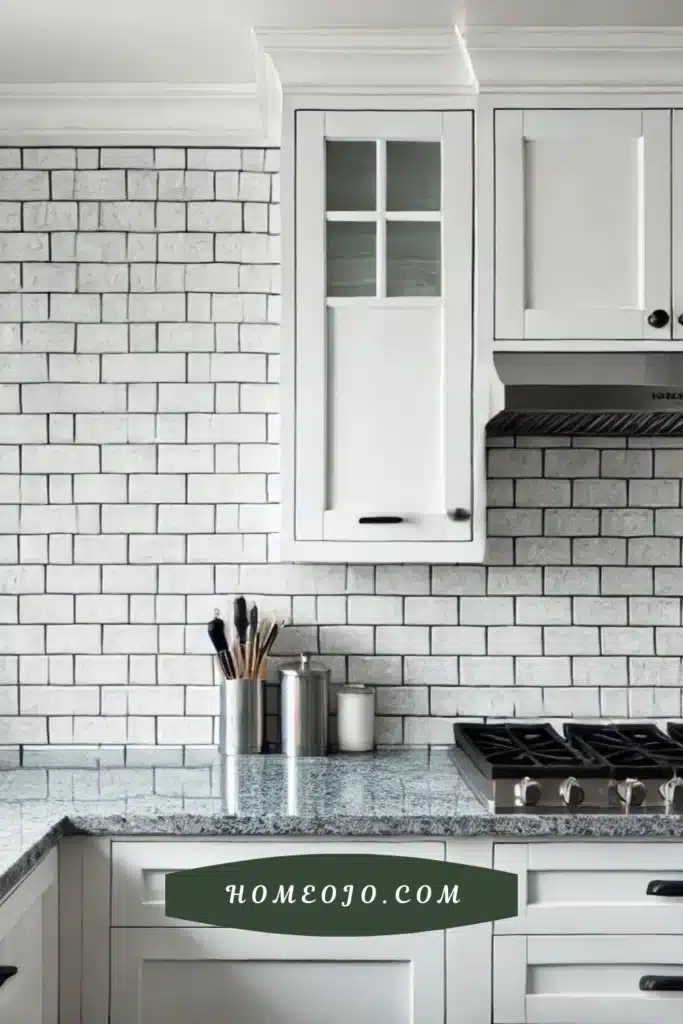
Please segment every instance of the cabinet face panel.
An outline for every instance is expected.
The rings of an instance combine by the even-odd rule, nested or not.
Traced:
[[[116,840],[112,844],[112,892],[111,901],[113,926],[155,926],[186,928],[187,922],[165,916],[165,877],[168,872],[269,857],[306,855],[314,853],[339,854],[345,853],[408,856],[444,861],[445,844],[435,841],[397,842],[337,842],[326,840],[318,842],[287,840],[272,841],[260,839],[255,841],[232,840],[219,842],[178,840],[145,842]]]
[[[493,960],[494,991],[493,1024],[678,1024],[683,1016],[683,992],[649,992],[639,990],[640,979],[646,975],[662,975],[683,981],[683,937],[626,935],[622,936],[499,936],[494,939]]]
[[[15,1024],[43,1024],[43,984],[42,927],[43,903],[40,897],[0,941],[0,965],[5,966],[16,966],[17,972],[0,987],[0,1021]],[[2,920],[2,909],[0,905],[0,924]],[[51,1015],[45,1019],[53,1020]]]
[[[277,936],[217,929],[142,929],[117,929],[112,940],[112,991],[111,1024],[204,1024],[229,1019],[231,1024],[349,1024],[444,1024],[444,933],[345,939]]]
[[[448,545],[472,541],[472,521],[448,517],[456,507],[472,513],[472,337],[473,185],[472,114],[468,111],[433,112],[297,111],[296,116],[295,403],[294,540],[304,542],[336,542],[358,544],[431,542],[443,546],[444,561],[453,560]],[[394,523],[360,523],[361,518],[398,517]]]
[[[671,112],[656,110],[497,110],[495,117],[495,337],[501,340],[609,340],[670,339],[671,323],[660,330],[647,324],[647,317],[656,308],[671,313],[670,136]]]
[[[515,918],[494,922],[494,933],[505,934],[683,934],[683,899],[647,895],[647,885],[652,880],[683,881],[679,843],[602,843],[585,840],[574,843],[504,843],[494,845],[494,869],[516,873],[519,879],[519,915]]]

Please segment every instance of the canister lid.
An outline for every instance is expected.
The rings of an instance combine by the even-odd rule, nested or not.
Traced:
[[[331,671],[329,667],[322,662],[314,660],[312,655],[308,653],[302,653],[298,659],[282,664],[278,670],[281,676],[311,677],[320,676],[328,678]]]
[[[346,683],[340,688],[339,693],[350,692],[358,692],[370,694],[375,694],[375,688],[369,685],[360,683]]]

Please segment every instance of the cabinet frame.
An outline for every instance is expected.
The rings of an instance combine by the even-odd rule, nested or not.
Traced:
[[[570,344],[573,339],[595,341],[596,349],[602,341],[623,341],[662,340],[662,336],[672,337],[670,325],[662,331],[648,325],[646,315],[657,307],[670,311],[671,226],[670,221],[671,112],[666,110],[612,109],[587,110],[582,108],[543,110],[530,106],[517,110],[496,110],[494,116],[495,150],[494,214],[495,222],[495,256],[494,315],[496,340],[562,342]],[[527,140],[584,140],[605,138],[640,140],[640,180],[643,190],[643,204],[639,209],[638,272],[641,308],[628,308],[545,310],[526,306],[527,294],[525,220],[528,189],[524,174],[524,148]]]
[[[676,255],[674,251],[674,283],[679,282],[672,298],[673,306],[674,334],[662,339],[663,331],[655,331],[656,336],[636,342],[609,339],[541,340],[521,339],[507,340],[496,338],[494,317],[495,275],[495,244],[494,202],[495,144],[494,121],[496,112],[532,109],[541,111],[587,110],[663,110],[674,113],[674,123],[683,108],[681,92],[656,89],[637,90],[625,84],[622,88],[602,91],[574,89],[563,92],[537,87],[487,90],[479,95],[477,106],[477,179],[478,265],[476,346],[477,358],[483,365],[483,373],[489,396],[484,423],[503,409],[504,391],[493,362],[495,352],[613,352],[618,351],[683,352],[683,327],[674,323],[683,311],[683,256],[678,259],[678,275]],[[683,187],[676,188],[675,172],[683,145],[676,140],[674,127],[673,229],[680,238],[683,222]]]
[[[328,95],[312,100],[309,94],[290,94],[284,96],[281,165],[283,254],[282,261],[283,310],[281,467],[282,471],[282,513],[279,555],[282,561],[334,563],[462,563],[481,562],[484,558],[486,505],[485,440],[480,426],[486,421],[479,409],[482,372],[474,351],[473,316],[474,277],[476,254],[474,250],[474,101],[468,96],[413,98],[388,96]],[[471,397],[468,428],[470,457],[469,501],[470,521],[449,524],[458,528],[456,536],[445,540],[415,537],[398,540],[391,531],[368,539],[334,539],[338,528],[331,521],[327,540],[318,524],[323,509],[313,508],[324,468],[324,446],[320,444],[325,422],[321,386],[297,393],[297,339],[303,328],[316,340],[325,335],[324,302],[301,311],[295,302],[297,287],[296,123],[298,114],[332,118],[332,123],[351,114],[362,132],[364,118],[376,119],[379,114],[404,115],[407,124],[447,114],[469,115],[468,145],[472,160],[465,174],[465,162],[458,153],[457,172],[453,170],[453,146],[444,146],[444,166],[441,174],[468,178],[458,200],[460,204],[466,191],[469,209],[464,219],[462,214],[454,221],[473,237],[470,251],[455,261],[450,283],[445,276],[441,300],[448,334],[467,332],[470,356],[468,401]],[[300,445],[297,428],[297,400],[315,403],[318,429]],[[457,409],[457,394],[446,402],[446,436],[459,437],[463,409]],[[447,296],[453,289],[455,279],[461,280],[466,261],[468,281],[466,296],[449,313]],[[310,244],[321,250],[323,219],[312,215],[306,221]],[[314,522],[315,539],[300,539],[297,520],[299,516]],[[316,379],[325,379],[320,354],[314,357]],[[442,215],[445,224],[453,220],[455,212],[444,203]],[[324,210],[323,196],[319,193],[310,208]],[[321,292],[324,275],[321,266],[316,288]],[[309,153],[309,159],[320,159],[318,151]]]

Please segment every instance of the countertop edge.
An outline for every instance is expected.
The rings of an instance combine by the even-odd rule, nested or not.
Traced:
[[[332,818],[315,816],[200,814],[167,812],[156,814],[72,814],[56,819],[0,876],[0,901],[4,900],[62,838],[70,836],[115,837],[205,837],[380,838],[403,838],[407,840],[447,839],[481,837],[522,839],[545,838],[560,839],[583,838],[606,839],[683,839],[683,817],[660,815],[639,816],[586,814],[556,815],[525,814],[521,815],[466,814],[449,817],[427,816],[339,816]]]

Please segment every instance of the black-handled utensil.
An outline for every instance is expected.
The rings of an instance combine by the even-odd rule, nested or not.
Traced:
[[[258,608],[254,603],[249,612],[248,640],[247,645],[247,671],[251,678],[254,672],[257,650],[257,639],[259,622],[258,615]]]
[[[215,649],[218,654],[228,649],[228,643],[225,631],[225,624],[222,618],[220,618],[218,608],[214,613],[214,617],[209,623],[207,629],[209,637]]]
[[[246,643],[247,638],[248,622],[247,605],[244,597],[240,596],[234,600],[234,625],[238,641],[243,648]]]

